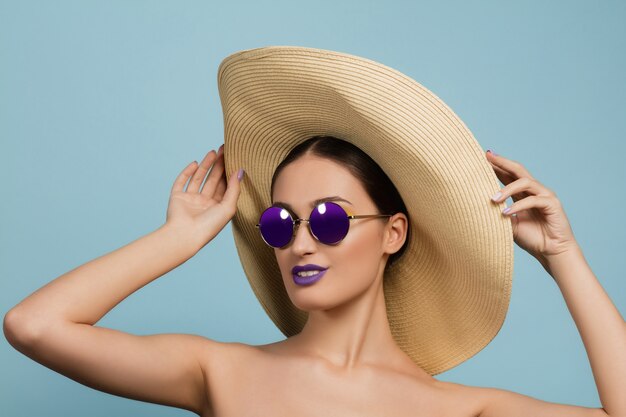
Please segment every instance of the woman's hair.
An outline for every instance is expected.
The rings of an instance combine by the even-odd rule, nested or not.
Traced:
[[[361,149],[347,141],[331,136],[314,136],[295,146],[277,167],[272,177],[270,195],[273,195],[274,184],[281,171],[290,163],[307,154],[311,154],[331,160],[348,169],[354,177],[358,179],[377,208],[380,214],[394,214],[402,211],[409,219],[408,212],[400,195],[393,183],[377,163]],[[410,227],[407,231],[407,238],[400,250],[390,255],[386,265],[385,270],[403,254],[408,243]]]

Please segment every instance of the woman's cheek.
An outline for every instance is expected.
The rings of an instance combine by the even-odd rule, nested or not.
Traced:
[[[342,249],[343,249],[339,259],[334,263],[341,263],[347,267],[342,270],[358,287],[363,288],[368,287],[375,280],[378,270],[378,266],[382,257],[380,245],[376,244],[382,237],[375,233],[363,233],[352,237]]]

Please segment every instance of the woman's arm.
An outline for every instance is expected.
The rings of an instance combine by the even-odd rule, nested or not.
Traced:
[[[546,263],[563,296],[580,334],[588,356],[602,405],[607,414],[611,416],[626,416],[626,323],[597,279],[585,259],[581,249],[577,247],[573,250],[548,257]]]
[[[519,163],[488,152],[488,160],[492,165],[498,177],[505,185],[498,195],[492,197],[493,202],[501,202],[510,196],[514,202],[504,214],[511,217],[515,242],[539,261],[553,278],[560,289],[581,336],[588,355],[603,408],[598,409],[546,402],[508,391],[489,388],[476,390],[482,404],[481,417],[516,416],[599,416],[626,417],[626,325],[618,310],[603,289],[587,263],[571,229],[568,219],[556,194],[538,181]]]
[[[207,405],[200,358],[211,350],[211,341],[194,335],[160,335],[138,336],[112,329],[93,326],[99,319],[127,296],[189,259],[195,252],[181,241],[182,237],[174,228],[165,226],[121,248],[87,263],[57,278],[29,296],[7,313],[4,320],[4,332],[8,341],[20,352],[47,367],[87,386],[120,396],[187,409],[199,414]]]
[[[191,245],[186,234],[172,226],[165,224],[156,230],[106,255],[99,257],[64,274],[40,288],[20,302],[7,314],[6,321],[9,325],[13,323],[20,323],[24,326],[9,326],[10,334],[32,338],[46,332],[52,324],[60,321],[93,325],[125,298],[144,286],[185,262],[194,255],[197,249]]]
[[[580,248],[576,248],[545,259],[542,263],[550,273],[560,289],[581,336],[588,355],[601,402],[604,407],[599,409],[547,402],[509,391],[490,388],[479,388],[472,391],[481,398],[484,405],[480,417],[524,417],[530,415],[537,417],[607,417],[626,417],[626,338],[626,324],[615,306],[596,278],[586,261]]]
[[[4,332],[8,340],[16,349],[40,363],[87,386],[120,396],[187,409],[200,414],[209,407],[204,375],[208,368],[207,364],[218,350],[218,343],[196,335],[166,334],[138,336],[115,330],[95,326],[96,322],[116,305],[131,294],[189,259],[216,235],[234,215],[239,191],[239,180],[229,181],[227,190],[223,170],[223,160],[211,151],[199,167],[192,163],[179,175],[172,190],[167,222],[156,230],[112,252],[78,267],[55,279],[26,298],[7,313],[4,319]],[[217,157],[217,161],[201,192],[199,188],[206,173]],[[184,184],[195,171],[187,190],[183,191]]]

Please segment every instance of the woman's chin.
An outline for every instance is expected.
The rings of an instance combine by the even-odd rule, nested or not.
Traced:
[[[292,304],[300,310],[309,312],[314,311],[322,311],[331,310],[347,303],[361,296],[364,292],[368,291],[368,287],[352,287],[344,285],[334,286],[328,281],[324,284],[321,280],[315,284],[306,286],[298,285],[293,282],[288,283],[287,292]]]
[[[330,300],[326,294],[319,292],[317,294],[313,294],[313,292],[304,292],[297,289],[295,294],[290,294],[290,299],[294,306],[303,311],[310,312],[314,311],[329,310],[336,307],[340,304],[335,300]]]

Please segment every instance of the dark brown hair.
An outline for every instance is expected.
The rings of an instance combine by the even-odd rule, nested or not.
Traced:
[[[405,214],[409,218],[407,210],[401,196],[392,182],[379,165],[365,152],[350,142],[331,136],[314,136],[295,146],[276,168],[272,177],[270,195],[273,195],[274,184],[281,171],[290,163],[307,154],[311,154],[331,160],[347,168],[361,183],[378,210],[380,214],[394,214],[400,212]],[[409,239],[410,228],[408,228],[405,242],[399,251],[390,255],[385,268],[387,268],[403,254],[408,243]]]

